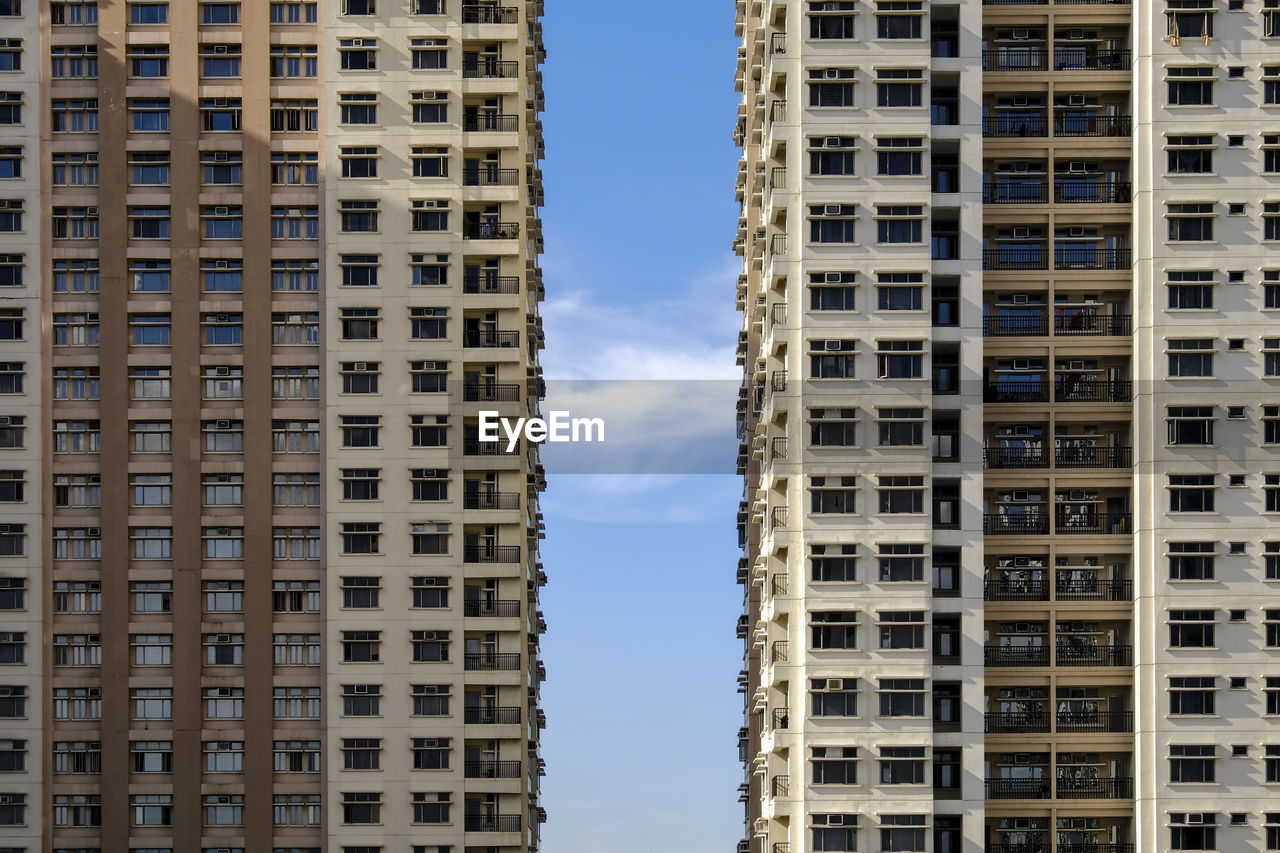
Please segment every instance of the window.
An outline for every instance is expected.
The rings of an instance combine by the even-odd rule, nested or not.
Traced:
[[[100,688],[54,688],[53,693],[54,718],[59,721],[78,720],[98,720],[101,716]],[[10,697],[25,702],[25,688],[14,687],[10,689]]]
[[[281,740],[273,742],[273,763],[275,772],[286,773],[312,773],[320,771],[320,741]]]
[[[856,205],[846,204],[809,205],[809,238],[811,243],[834,244],[850,244],[855,242]]]
[[[418,70],[435,70],[448,68],[448,40],[441,38],[410,38],[410,51],[412,55],[412,68]]]
[[[412,660],[416,662],[441,662],[449,660],[449,631],[411,631],[411,640]]]
[[[341,178],[376,178],[378,174],[378,148],[374,146],[364,146],[360,147],[341,147],[339,155],[341,162]]]
[[[1212,610],[1170,610],[1169,615],[1170,637],[1170,646],[1174,648],[1214,648],[1215,644],[1216,613]]]
[[[134,474],[129,477],[133,495],[133,506],[139,507],[150,506],[171,506],[172,474]],[[135,539],[154,538],[139,532],[150,528],[136,528]],[[135,558],[167,558],[167,556],[159,557],[152,554],[144,555],[135,552]]]
[[[882,746],[879,750],[880,783],[887,785],[911,784],[920,785],[925,783],[925,747],[899,746]]]
[[[0,233],[21,233],[24,229],[24,222],[23,218],[24,208],[23,201],[18,199],[0,200]],[[55,208],[55,211],[61,210],[65,211],[65,208]],[[55,219],[55,232],[58,224]]]
[[[53,800],[53,822],[55,826],[76,827],[86,827],[101,826],[101,802],[100,795],[54,795]],[[10,798],[11,803],[21,804],[25,799],[24,795],[14,793]],[[139,798],[133,797],[131,803]]]
[[[317,74],[317,47],[313,45],[272,45],[270,55],[270,74],[272,78],[315,78]]]
[[[448,469],[410,469],[410,479],[412,490],[412,501],[443,501],[448,500],[448,493],[449,473]]]
[[[449,227],[449,219],[448,202],[443,200],[433,201],[416,200],[411,202],[411,230],[418,232],[424,232],[447,231]]]
[[[199,48],[199,53],[201,64],[201,76],[205,78],[240,78],[241,49],[239,44],[202,44]]]
[[[0,91],[0,126],[22,125],[22,92]]]
[[[877,349],[878,379],[923,379],[924,341],[894,341],[876,340]]]
[[[99,314],[95,313],[61,314],[55,313],[52,320],[53,333],[53,345],[59,347],[75,347],[98,346],[100,341]],[[0,339],[21,340],[21,318],[15,320],[0,312]]]
[[[24,362],[0,362],[0,394],[22,394],[24,389],[25,367]]]
[[[171,271],[170,262],[166,260],[130,260],[129,269],[133,292],[162,293],[169,292]]]
[[[448,121],[448,101],[449,93],[445,91],[410,92],[410,102],[412,110],[412,122],[417,123],[444,123]]]
[[[272,585],[272,603],[273,611],[279,613],[319,613],[320,594],[318,581],[274,581]]]
[[[21,664],[25,663],[26,636],[25,632],[0,632],[0,664]],[[55,637],[55,665],[69,665],[57,663],[57,637]],[[64,644],[68,638],[63,637]]]
[[[417,178],[434,178],[447,177],[449,173],[449,151],[448,147],[426,146],[412,146],[410,156],[413,168],[413,176]],[[479,165],[467,169],[464,173],[464,179],[478,186],[482,180]],[[493,183],[498,180],[497,166],[486,161],[485,168],[494,172]],[[484,174],[488,177],[488,170]]]
[[[924,72],[920,69],[897,69],[877,68],[876,73],[877,106],[882,108],[887,107],[921,107],[922,101]],[[892,18],[878,18],[878,20],[895,20]]]
[[[319,369],[315,367],[272,367],[272,378],[273,400],[295,400],[318,399],[319,393]]]
[[[20,71],[22,67],[22,38],[7,38],[0,48],[0,71]]]
[[[1169,576],[1171,580],[1210,580],[1215,577],[1214,568],[1215,542],[1170,542],[1169,547]]]
[[[345,415],[339,417],[342,439],[342,446],[348,448],[373,448],[379,446],[380,416],[374,415]]]
[[[923,649],[926,623],[924,611],[878,611],[877,616],[880,632],[880,649]]]
[[[281,207],[271,208],[271,235],[274,240],[316,240],[319,235],[319,218],[318,207],[313,206],[301,207]]]
[[[165,45],[130,45],[126,50],[126,58],[129,64],[129,73],[132,78],[163,78],[168,76],[169,47]]]
[[[815,514],[856,514],[857,476],[825,477],[810,477],[810,494],[811,512]]]
[[[910,851],[914,853],[925,850],[925,829],[926,815],[880,815],[881,850],[886,852],[893,851]]]
[[[853,176],[855,172],[855,154],[857,142],[857,137],[810,137],[808,141],[810,174],[816,176]]]
[[[1263,205],[1263,222],[1264,228],[1263,239],[1270,241],[1280,240],[1280,202],[1265,202]]]
[[[450,738],[411,738],[412,770],[447,770],[450,766]]]
[[[857,611],[815,611],[810,614],[811,644],[813,649],[857,649],[857,633],[858,615]]]
[[[1214,67],[1168,67],[1166,72],[1168,104],[1172,106],[1192,106],[1213,105],[1213,97]],[[1205,16],[1206,21],[1213,17]]]
[[[342,684],[343,716],[378,716],[380,712],[380,685],[358,684]]]
[[[884,514],[919,514],[924,512],[924,476],[890,476],[882,475],[877,478],[877,491],[879,498],[879,513]]]
[[[1217,849],[1216,834],[1216,813],[1170,813],[1169,817],[1171,838],[1170,851],[1205,851]]]
[[[913,408],[883,408],[877,410],[876,420],[878,424],[879,438],[879,445],[883,447],[924,446],[925,413],[923,409]]]
[[[855,70],[850,68],[817,68],[808,70],[809,107],[852,107],[854,103],[854,85]]]
[[[1215,679],[1211,677],[1169,677],[1170,713],[1176,715],[1213,715],[1215,711]]]
[[[448,312],[446,308],[429,308],[411,307],[409,311],[410,321],[410,338],[414,340],[435,340],[447,338],[447,316]]]
[[[1214,284],[1214,273],[1210,271],[1171,271],[1166,274],[1168,299],[1168,309],[1175,310],[1213,309],[1214,304],[1213,296]]]
[[[273,716],[279,720],[294,719],[319,720],[321,715],[321,699],[319,687],[277,687],[272,690],[273,700]],[[318,589],[316,594],[318,600]]]
[[[244,583],[240,581],[206,581],[201,585],[205,600],[204,608],[207,613],[243,613]]]
[[[443,415],[436,416],[414,415],[410,417],[411,437],[411,446],[416,447],[442,447],[447,446],[447,437],[448,423],[447,416]]]
[[[377,123],[377,93],[343,93],[339,95],[340,119],[341,124],[373,125]]]
[[[1168,203],[1166,215],[1168,223],[1168,241],[1173,242],[1204,242],[1213,240],[1214,203]]]
[[[809,344],[810,376],[815,379],[825,379],[829,378],[850,379],[855,378],[856,350],[857,341],[845,339],[843,340],[811,340]]]
[[[919,137],[883,138],[876,139],[878,174],[882,176],[915,176],[922,175],[922,156],[924,149],[924,139]]]
[[[1264,642],[1267,648],[1280,648],[1280,610],[1276,609],[1268,609],[1264,611],[1264,627],[1265,637]]]
[[[347,824],[376,824],[381,822],[381,793],[341,793],[342,809],[342,823]]]
[[[51,236],[55,239],[71,239],[76,240],[97,239],[99,235],[99,213],[97,207],[53,207],[51,218]],[[9,206],[10,212],[14,211],[12,201]]]
[[[240,239],[242,232],[242,206],[202,206],[200,210],[203,238],[208,239]]]
[[[412,607],[417,608],[447,608],[449,604],[449,579],[445,577],[415,577],[411,579],[412,589]]]
[[[271,100],[269,112],[271,131],[275,133],[312,133],[318,129],[318,102],[312,98],[301,100]]]
[[[909,544],[883,544],[878,547],[879,577],[880,582],[920,582],[924,580],[924,546]]]
[[[243,369],[238,367],[221,366],[205,367],[202,371],[204,382],[204,398],[209,399],[220,399],[237,400],[242,398],[242,391]]]
[[[171,665],[172,641],[172,636],[167,634],[138,634],[130,636],[130,644],[133,651],[133,665],[138,666],[167,666]]]
[[[413,812],[412,822],[416,824],[443,824],[450,822],[450,814],[451,794],[447,792],[431,793],[421,793],[415,792],[410,795]]]
[[[0,287],[24,287],[24,254],[0,254]]]
[[[243,558],[243,527],[204,527],[202,533],[204,545],[204,558],[214,560],[239,560]]]
[[[340,230],[345,233],[372,233],[378,231],[378,202],[374,201],[347,200],[339,202],[339,208]]]
[[[160,25],[168,22],[168,3],[163,0],[132,0],[127,4],[130,15],[130,23],[136,25]]]
[[[240,131],[242,101],[238,98],[203,98],[200,103],[202,129],[206,132],[236,132]]]
[[[1167,162],[1167,173],[1175,175],[1213,173],[1213,153],[1215,146],[1214,135],[1171,135],[1166,138]]]
[[[320,558],[320,541],[318,528],[310,527],[274,527],[273,532],[273,557],[278,560],[313,560]]]
[[[318,154],[311,152],[273,152],[271,156],[273,185],[288,186],[315,186],[318,180]]]
[[[296,292],[301,291],[314,292],[318,291],[319,277],[319,266],[317,260],[273,260],[271,264],[271,274],[272,290],[276,292]]]
[[[342,577],[343,608],[379,608],[380,584],[380,577]]]
[[[205,634],[203,638],[204,656],[204,663],[209,666],[243,666],[243,658],[244,634]]]
[[[813,779],[813,784],[857,785],[857,777],[858,747],[811,747],[810,750]]]
[[[1214,343],[1213,339],[1169,339],[1167,343],[1168,373],[1170,377],[1183,377],[1196,378],[1213,376],[1213,359]]]
[[[242,262],[237,260],[203,260],[201,264],[201,274],[204,292],[227,292],[236,293],[241,292],[242,274]]]
[[[448,523],[433,523],[431,524],[414,524],[410,525],[411,541],[411,552],[415,555],[432,555],[448,553]]]
[[[812,714],[816,716],[831,717],[857,717],[858,678],[819,678],[810,680],[811,688]]]
[[[55,528],[53,532],[54,542],[54,558],[73,560],[97,560],[101,558],[101,528]]]
[[[319,342],[319,313],[272,313],[272,344],[278,346],[316,346]]]
[[[0,146],[0,179],[22,178],[21,169],[23,159],[23,148],[19,146]]]
[[[855,17],[856,3],[846,0],[835,2],[828,0],[809,0],[808,5],[809,37],[813,39],[851,39],[855,37]],[[846,849],[844,848],[814,848],[818,849]]]
[[[319,666],[321,653],[321,640],[319,634],[273,634],[273,653],[275,666],[305,666],[312,667]]]
[[[19,448],[25,446],[25,416],[9,416],[0,423],[0,449],[6,449]]]
[[[851,272],[810,273],[809,281],[810,305],[811,310],[834,311],[855,311],[856,274]]]
[[[204,822],[206,826],[243,826],[244,795],[207,795],[202,798],[202,806],[204,814]]]
[[[316,827],[320,826],[322,817],[321,798],[320,794],[278,794],[273,796],[273,823],[277,826],[301,826]],[[313,10],[315,4],[309,4]]]
[[[26,579],[20,578],[0,577],[0,611],[16,611],[25,610]],[[65,582],[55,583],[55,590],[66,586]]]
[[[380,769],[381,738],[343,738],[342,742],[343,770],[375,770]]]
[[[877,39],[918,39],[922,37],[923,3],[918,0],[877,0],[876,5]]]
[[[1168,406],[1167,413],[1168,444],[1177,446],[1196,445],[1213,445],[1214,408],[1210,406]]]
[[[375,39],[367,38],[341,38],[339,42],[339,64],[340,70],[347,71],[370,70],[376,70],[377,44]]]
[[[205,771],[212,773],[243,773],[244,742],[240,741],[207,741],[202,744],[205,758]],[[207,812],[206,817],[206,824],[215,824]]]
[[[1215,475],[1169,475],[1170,512],[1213,512],[1215,508]]]
[[[413,716],[449,716],[450,685],[446,684],[411,684],[412,712]]]
[[[26,768],[26,758],[27,748],[25,740],[6,739],[0,741],[0,772],[24,772]],[[67,746],[63,743],[55,743],[55,760],[58,756],[56,751],[59,746]],[[8,848],[8,853],[13,853],[14,848]],[[81,747],[85,744],[75,744],[75,746]]]
[[[376,522],[346,522],[341,524],[343,548],[342,553],[349,555],[374,554],[379,553],[380,523]]]
[[[317,19],[317,3],[312,0],[273,0],[270,4],[270,23],[277,24],[315,23]]]
[[[132,607],[134,613],[169,613],[172,609],[172,585],[168,582],[133,582],[130,587],[132,594],[133,603]]]
[[[380,660],[380,631],[342,631],[342,638],[343,663],[364,662],[376,662]]]
[[[848,447],[857,445],[857,409],[809,409],[810,443],[812,447]]]
[[[80,46],[54,46],[50,48],[51,64],[51,76],[55,79],[96,79],[98,75],[98,61],[97,44]]]

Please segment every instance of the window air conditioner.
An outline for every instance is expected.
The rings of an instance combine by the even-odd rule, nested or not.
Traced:
[[[1072,40],[1079,40],[1085,38],[1085,32],[1080,29],[1073,29],[1068,32],[1068,38]]]
[[[216,637],[216,642],[221,643],[227,643],[231,642],[231,634],[217,634]]]
[[[826,79],[837,79],[840,73],[839,69],[830,68],[824,70],[824,75]]]
[[[215,368],[215,376],[230,376],[230,372],[231,368],[228,366],[219,366]]]
[[[1029,227],[1023,226],[1015,226],[1012,230],[1012,235],[1014,239],[1025,238],[1030,238],[1030,232]]]
[[[1026,425],[1017,425],[1013,427],[1012,434],[1015,436],[1026,436],[1030,434],[1030,428]]]
[[[350,41],[351,46],[356,47],[364,47],[364,40],[360,38],[355,38]]]
[[[1012,32],[1012,39],[1017,40],[1026,40],[1030,38],[1030,33],[1029,29],[1014,29]]]
[[[1017,370],[1029,370],[1031,365],[1029,359],[1012,359],[1012,369]]]
[[[825,140],[825,147],[840,147],[841,141],[839,137],[827,137]]]
[[[1086,162],[1080,161],[1070,161],[1068,165],[1068,172],[1077,173],[1082,173],[1088,171]]]
[[[842,273],[838,272],[826,272],[824,278],[825,283],[842,283],[843,279]]]
[[[225,206],[217,206],[213,208],[213,214],[216,216],[226,216],[229,212],[229,208]]]
[[[1068,236],[1073,237],[1085,237],[1085,229],[1082,227],[1073,227],[1068,228]]]
[[[1016,490],[1011,493],[1012,500],[1015,502],[1027,502],[1029,499],[1029,492],[1024,490]]]
[[[840,351],[841,347],[841,341],[837,340],[826,340],[824,343],[824,351]]]
[[[87,536],[94,537],[101,536],[101,528],[92,527],[86,529]]]
[[[363,372],[367,370],[368,362],[354,362],[351,369],[355,372]]]
[[[229,430],[231,427],[231,420],[219,420],[215,422],[215,429],[220,430]]]
[[[1030,165],[1025,161],[1011,163],[1013,173],[1024,173],[1028,171]]]
[[[217,260],[214,264],[214,269],[229,269],[229,262],[226,260]]]
[[[216,152],[213,152],[213,158],[215,162],[227,162],[229,158],[228,152],[224,151],[220,151]]]
[[[1012,304],[1019,305],[1028,304],[1029,298],[1028,294],[1022,293],[1012,294],[1011,300]]]
[[[1072,94],[1068,96],[1068,104],[1071,106],[1084,106],[1086,102],[1086,96],[1082,94]]]
[[[1025,96],[1014,96],[1012,99],[1012,105],[1016,107],[1025,107],[1029,105],[1029,99]]]
[[[824,205],[824,215],[832,216],[841,214],[841,205],[837,204]]]
[[[227,45],[213,45],[213,52],[216,54],[226,54],[228,50]]]

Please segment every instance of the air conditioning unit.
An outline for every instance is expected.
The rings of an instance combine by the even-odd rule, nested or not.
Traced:
[[[216,692],[215,695],[219,697],[233,697],[233,688],[222,687],[224,688],[216,688]]]
[[[1014,764],[1031,764],[1031,759],[1030,754],[1026,753],[1015,753],[1014,758]]]
[[[368,362],[354,362],[351,369],[355,372],[365,372],[368,368]]]
[[[1083,161],[1070,161],[1068,165],[1067,171],[1073,173],[1082,173],[1088,171],[1087,164]]]
[[[839,690],[843,689],[843,679],[826,679],[826,690]]]
[[[1012,171],[1016,173],[1024,173],[1028,171],[1030,165],[1025,161],[1019,161],[1011,164]]]
[[[839,272],[826,272],[824,276],[824,281],[827,283],[842,283],[843,279],[843,274]]]
[[[220,430],[227,430],[231,428],[231,420],[219,420],[215,422],[215,429]]]
[[[1073,237],[1085,237],[1085,227],[1073,226],[1068,228],[1068,236]]]
[[[841,341],[837,340],[826,340],[824,343],[824,351],[841,351]]]
[[[1072,501],[1082,501],[1086,499],[1086,492],[1083,490],[1074,489],[1076,490],[1069,490],[1067,497]]]
[[[360,38],[355,38],[350,41],[351,46],[356,47],[364,47],[364,40]]]
[[[101,528],[91,527],[92,528],[87,528],[86,532],[87,536],[92,537],[97,537],[101,536]]]
[[[12,422],[10,416],[0,416],[0,426],[8,426],[12,425]]]
[[[95,151],[95,153],[88,153],[84,155],[85,163],[98,163],[98,155]]]
[[[1026,40],[1030,38],[1030,33],[1029,29],[1014,29],[1012,32],[1012,39],[1017,40]]]
[[[841,205],[837,204],[824,205],[824,215],[832,216],[841,214]]]
[[[218,260],[214,262],[214,269],[228,269],[230,265],[227,260]]]
[[[1086,96],[1083,94],[1072,94],[1068,96],[1068,104],[1071,106],[1084,106],[1086,103]]]
[[[6,524],[4,525],[0,525],[0,533],[8,533],[17,532],[14,528],[17,526]]]
[[[216,529],[216,534],[220,536],[226,536],[231,534],[231,528],[227,527],[220,527]]]
[[[1204,813],[1188,813],[1186,816],[1186,824],[1204,824]]]
[[[214,316],[214,322],[219,323],[225,323],[229,322],[229,314],[218,314]]]
[[[1031,363],[1029,359],[1012,359],[1012,370],[1029,370],[1031,366]]]
[[[1011,497],[1014,502],[1027,502],[1029,499],[1029,492],[1024,490],[1016,490],[1011,492]]]
[[[95,474],[93,475],[88,475],[88,478],[87,482],[92,485],[101,484],[101,475]]]
[[[221,643],[227,643],[231,642],[231,634],[217,634],[216,637],[216,642]]]
[[[1026,436],[1030,434],[1030,428],[1026,425],[1017,425],[1013,427],[1012,434],[1015,436]]]
[[[229,159],[229,152],[223,151],[219,151],[217,152],[213,152],[213,160],[216,162],[227,162]]]
[[[830,79],[837,79],[840,73],[839,69],[830,68],[832,69],[825,69],[824,74],[825,78]]]
[[[1012,294],[1011,299],[1012,304],[1019,305],[1024,305],[1029,303],[1029,295],[1024,293],[1015,293],[1017,294]]]
[[[98,207],[86,207],[86,216],[99,216],[99,211]]]
[[[212,102],[214,107],[227,107],[229,103],[228,99],[224,98],[214,98]]]
[[[225,206],[218,206],[213,208],[213,214],[216,216],[226,216],[229,212],[229,208]]]
[[[213,52],[216,54],[227,54],[228,49],[227,45],[218,44],[213,46]]]
[[[1015,107],[1025,107],[1029,105],[1029,100],[1027,96],[1014,96],[1012,99],[1012,105]]]
[[[232,804],[232,796],[218,796],[217,799],[218,804]]]
[[[841,143],[841,139],[838,137],[827,137],[825,140],[825,147],[840,147]]]
[[[1015,226],[1012,230],[1012,236],[1016,239],[1025,239],[1030,237],[1030,229],[1026,226]]]
[[[1026,557],[1018,557],[1014,559],[1014,567],[1028,567],[1030,564],[1030,559]]]
[[[215,376],[230,376],[231,367],[227,366],[219,366],[215,368]]]

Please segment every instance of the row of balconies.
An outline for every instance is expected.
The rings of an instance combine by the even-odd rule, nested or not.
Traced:
[[[1131,513],[1107,511],[1089,506],[1075,507],[1057,507],[1053,514],[1031,507],[1019,513],[983,513],[983,531],[985,535],[1030,536],[1059,535],[1130,535],[1133,531]]]
[[[1078,777],[1067,777],[1031,779],[994,778],[988,777],[985,781],[985,799],[1131,799],[1133,795],[1133,777],[1082,776]]]
[[[1059,733],[1081,734],[1098,733],[1127,733],[1133,731],[1134,716],[1132,711],[1103,709],[1090,711],[1060,711],[1052,715],[1037,710],[1014,712],[988,712],[984,714],[984,732],[990,734]]]
[[[1097,643],[1086,639],[1059,636],[1053,654],[1049,645],[998,645],[988,644],[984,646],[984,667],[1132,667],[1132,644]]]
[[[1043,337],[1051,335],[1059,337],[1088,336],[1117,336],[1126,337],[1132,334],[1132,315],[1125,313],[1111,313],[1104,304],[1099,304],[1098,309],[1065,311],[1058,309],[1054,310],[1051,317],[1048,311],[1034,308],[1021,308],[1016,311],[995,307],[996,315],[983,317],[983,337]]]

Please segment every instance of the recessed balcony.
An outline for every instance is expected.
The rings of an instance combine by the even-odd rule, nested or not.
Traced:
[[[519,346],[519,332],[513,331],[505,331],[493,329],[470,329],[463,332],[463,346],[469,348],[507,348]]]

